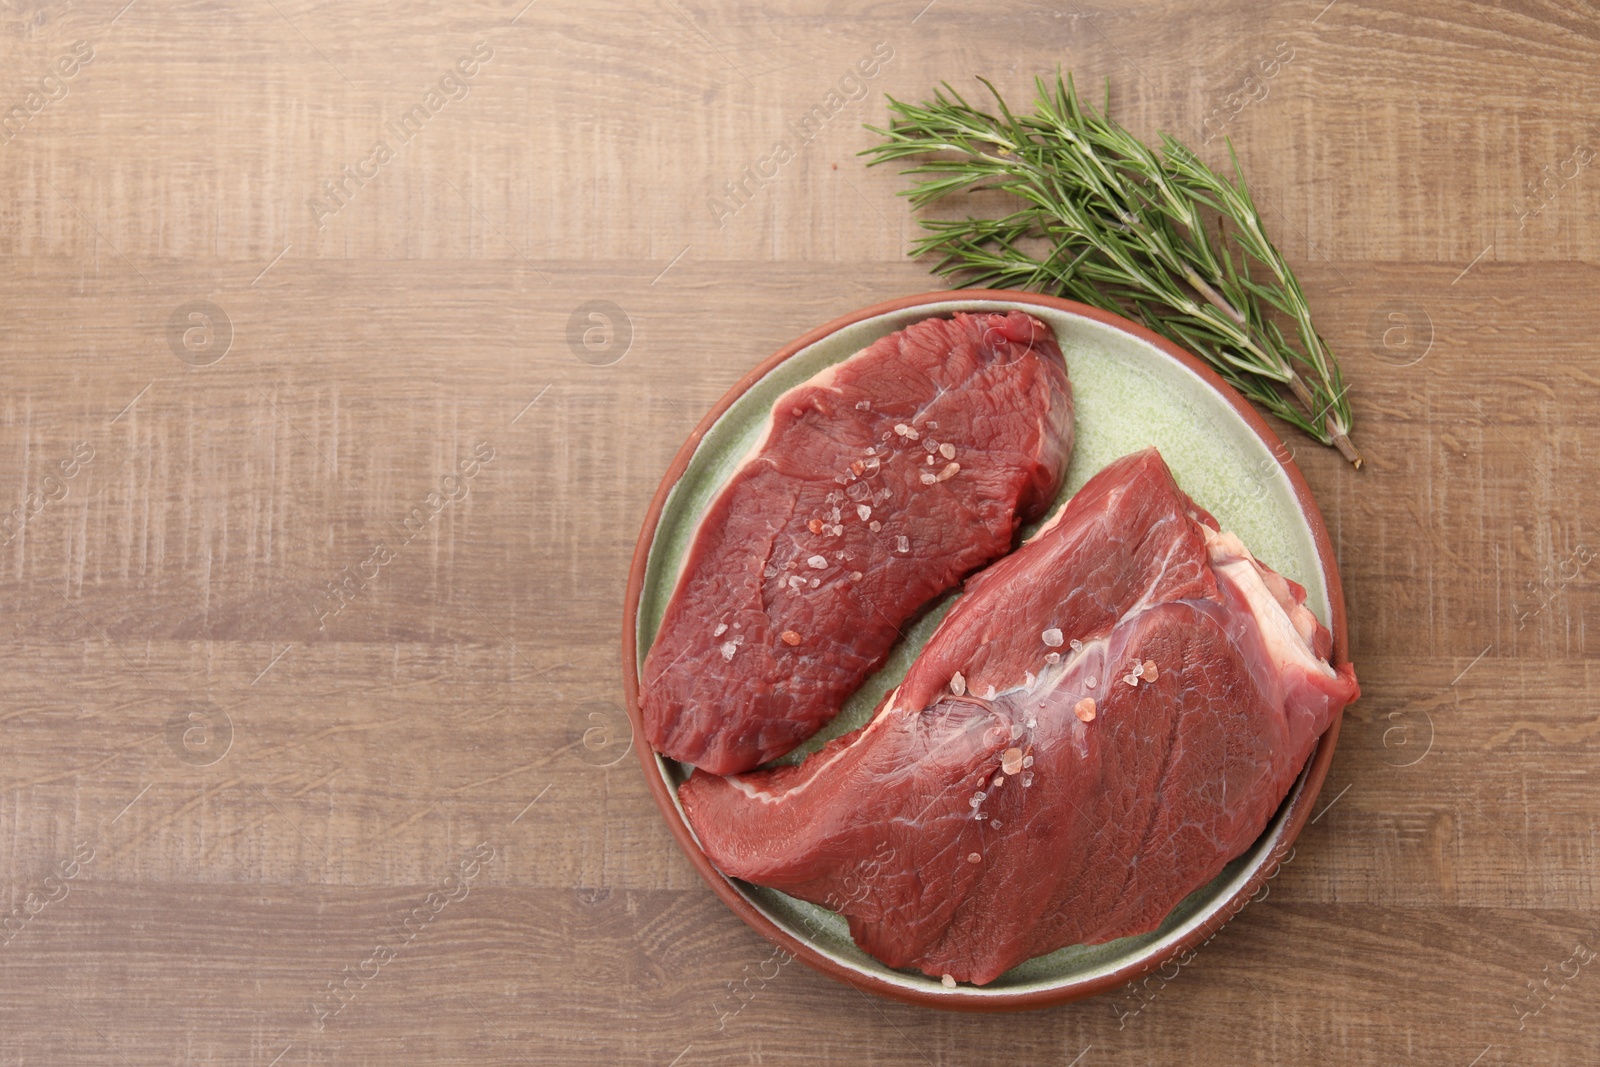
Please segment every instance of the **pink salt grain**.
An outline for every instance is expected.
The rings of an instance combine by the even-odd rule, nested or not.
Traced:
[[[1074,707],[1074,713],[1081,722],[1087,723],[1093,721],[1096,716],[1096,703],[1094,699],[1089,697],[1084,697],[1077,702]]]

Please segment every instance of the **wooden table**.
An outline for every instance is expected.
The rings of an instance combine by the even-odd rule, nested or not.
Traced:
[[[1594,414],[1600,391],[1595,10],[1586,4],[1146,3],[1123,10],[952,0],[806,5],[790,14],[690,0],[644,3],[187,3],[13,0],[0,11],[1,100],[0,353],[0,607],[0,917],[0,1063],[9,1064],[1260,1064],[1575,1064],[1600,1062],[1600,921],[1596,818],[1600,729],[1585,613],[1597,605]],[[1117,114],[1138,132],[1229,136],[1351,379],[1365,472],[1304,441],[1295,448],[1337,536],[1364,699],[1349,712],[1321,811],[1272,887],[1176,976],[1121,995],[1019,1016],[948,1016],[873,999],[792,965],[731,1018],[732,992],[770,953],[695,877],[650,803],[620,709],[618,638],[627,563],[645,506],[671,455],[702,412],[753,363],[805,329],[866,303],[939,286],[903,253],[915,228],[893,172],[860,165],[886,91],[907,98],[984,73],[1015,97],[1060,62],[1096,91],[1108,77]]]

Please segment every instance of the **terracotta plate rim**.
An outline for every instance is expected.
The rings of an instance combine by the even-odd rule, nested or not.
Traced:
[[[796,937],[759,909],[714,867],[693,836],[660,769],[657,753],[642,741],[645,734],[639,702],[637,618],[650,554],[664,506],[707,432],[745,392],[789,358],[838,331],[868,319],[924,305],[977,300],[1046,308],[1093,320],[1141,340],[1186,367],[1214,389],[1264,443],[1285,474],[1311,535],[1324,576],[1335,666],[1348,662],[1346,614],[1336,558],[1325,521],[1290,452],[1259,412],[1197,357],[1139,324],[1118,315],[1070,300],[1021,291],[968,289],[931,292],[893,299],[848,313],[806,333],[778,350],[738,380],[696,426],[675,456],[649,504],[632,560],[625,596],[622,649],[624,692],[636,750],[652,795],[677,842],[706,883],[735,914],[764,937],[817,970],[859,990],[937,1009],[982,1012],[1036,1009],[1095,996],[1121,987],[1188,954],[1226,924],[1275,873],[1305,824],[1328,773],[1343,715],[1322,735],[1276,818],[1278,842],[1234,894],[1212,905],[1209,913],[1173,944],[1110,972],[1043,988],[1004,992],[982,992],[964,987],[938,992],[903,986],[846,965]]]

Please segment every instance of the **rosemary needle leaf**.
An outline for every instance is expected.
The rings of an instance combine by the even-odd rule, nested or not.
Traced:
[[[973,106],[945,82],[922,104],[888,98],[891,121],[885,129],[867,127],[883,140],[863,152],[872,164],[908,160],[912,185],[902,193],[917,210],[959,195],[997,191],[1014,197],[1021,207],[995,218],[921,219],[923,234],[912,243],[912,254],[931,257],[936,274],[975,285],[1049,292],[1130,316],[1200,356],[1250,400],[1361,466],[1362,458],[1349,439],[1352,422],[1347,387],[1335,358],[1312,322],[1309,304],[1290,266],[1268,237],[1230,143],[1231,176],[1215,172],[1180,141],[1164,133],[1155,149],[1080,99],[1071,79],[1058,73],[1052,83],[1038,78],[1033,111],[1016,114],[989,82],[979,79],[993,98],[997,114]]]

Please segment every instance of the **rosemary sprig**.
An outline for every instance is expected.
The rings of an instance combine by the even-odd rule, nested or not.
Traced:
[[[876,163],[920,157],[905,173],[919,177],[905,194],[918,209],[958,193],[999,190],[1016,196],[1021,206],[997,218],[925,219],[912,253],[936,257],[935,272],[980,286],[1051,292],[1130,316],[1202,357],[1243,394],[1361,467],[1363,459],[1350,440],[1351,410],[1338,364],[1312,322],[1308,302],[1293,272],[1269,239],[1231,148],[1234,177],[1219,176],[1178,140],[1163,134],[1158,152],[1098,111],[1083,106],[1070,79],[1057,75],[1053,86],[1039,78],[1034,112],[1016,116],[989,82],[998,115],[971,106],[947,83],[929,102],[911,104],[888,98],[893,118],[888,129],[867,128],[885,139],[862,153]]]

